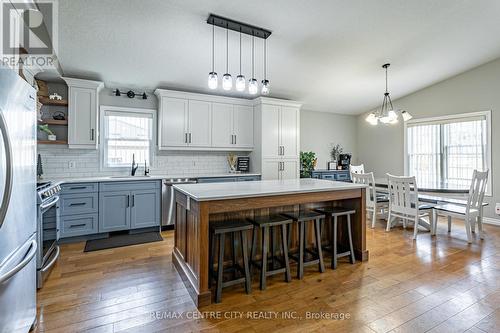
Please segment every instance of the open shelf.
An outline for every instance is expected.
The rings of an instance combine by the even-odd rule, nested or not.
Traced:
[[[68,100],[52,100],[47,97],[40,96],[38,99],[41,104],[45,105],[64,106],[68,106]]]
[[[37,143],[40,144],[53,144],[66,145],[69,143],[65,140],[57,140],[53,141],[47,140],[38,140]]]
[[[43,120],[39,121],[39,124],[58,125],[68,126],[68,120],[64,120],[46,119],[41,119]]]

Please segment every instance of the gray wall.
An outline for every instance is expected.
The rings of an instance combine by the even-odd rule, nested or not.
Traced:
[[[315,152],[318,159],[317,169],[325,169],[330,158],[330,152],[333,145],[338,144],[342,145],[345,152],[353,153],[353,162],[355,162],[357,154],[356,117],[331,113],[301,110],[300,119],[300,147],[301,151],[311,151]]]
[[[500,149],[494,144],[500,142],[500,59],[494,61],[394,101],[396,107],[408,110],[416,118],[421,118],[489,110],[492,110],[492,182],[493,196],[485,199],[490,204],[485,210],[485,217],[498,218],[494,213],[495,202],[500,202],[500,189],[497,177],[500,173]],[[387,173],[404,174],[404,153],[403,124],[384,126],[371,126],[365,120],[367,113],[357,117],[357,149],[359,161],[365,164],[365,169],[374,172],[376,176],[381,177]]]

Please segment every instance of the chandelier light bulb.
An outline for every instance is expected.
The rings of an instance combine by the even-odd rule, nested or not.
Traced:
[[[227,73],[223,75],[222,82],[222,86],[223,90],[227,90],[225,91],[231,90],[233,83],[232,78],[230,74]]]
[[[370,113],[366,118],[365,120],[370,124],[374,126],[378,124],[378,120],[375,114],[374,113]]]
[[[208,85],[209,89],[217,89],[218,84],[218,80],[217,73],[215,72],[210,72],[208,78]]]
[[[253,95],[257,94],[258,90],[258,84],[256,79],[254,78],[253,78],[249,80],[249,93]]]
[[[242,92],[245,90],[246,86],[246,80],[244,76],[240,74],[236,78],[235,84],[236,88],[237,91]]]
[[[265,95],[269,94],[270,86],[269,80],[265,79],[266,80],[262,80],[262,83],[261,94]]]

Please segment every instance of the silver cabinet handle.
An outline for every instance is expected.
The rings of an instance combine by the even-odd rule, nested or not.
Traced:
[[[5,151],[6,169],[5,174],[5,178],[4,195],[0,207],[0,228],[1,228],[6,216],[12,192],[13,182],[13,174],[12,151],[12,147],[5,118],[4,118],[2,110],[0,108],[0,129],[3,140]]]
[[[91,129],[90,137],[91,141],[94,141],[94,129]]]
[[[130,207],[130,195],[127,195],[127,206],[125,207]]]
[[[185,143],[188,143],[188,134],[186,131],[185,136]]]
[[[30,247],[30,251],[26,255],[23,260],[19,263],[13,268],[1,276],[0,277],[0,285],[8,280],[25,267],[32,259],[35,256],[37,248],[37,243],[34,239],[29,243]]]
[[[78,203],[72,203],[68,206],[83,206],[87,204],[84,202],[80,202]]]
[[[191,137],[192,133],[190,131],[189,136],[189,143],[192,143],[192,141]]]
[[[75,224],[70,226],[70,228],[75,228],[84,227],[87,225],[84,223],[80,223],[82,224]]]
[[[237,136],[235,133],[234,138],[234,144],[237,144]]]
[[[130,206],[134,207],[135,205],[135,195],[132,195],[132,205]]]
[[[282,146],[282,155],[285,155],[285,148],[286,147]]]

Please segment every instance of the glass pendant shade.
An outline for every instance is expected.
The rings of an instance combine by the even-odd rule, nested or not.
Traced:
[[[223,90],[231,90],[233,83],[232,78],[230,74],[227,73],[223,75],[222,82],[222,86]]]
[[[373,125],[377,125],[378,123],[378,119],[374,113],[370,113],[366,118],[365,120],[370,124]]]
[[[244,76],[240,74],[236,78],[235,84],[236,88],[237,91],[242,92],[245,90],[246,86],[246,80]]]
[[[265,95],[269,94],[270,84],[268,80],[262,80],[262,85],[261,92],[264,96]]]
[[[412,119],[413,117],[410,113],[405,110],[404,109],[401,113],[403,120],[404,121],[408,121]]]
[[[210,72],[208,78],[208,85],[209,89],[217,89],[218,84],[218,80],[217,73],[215,72]]]
[[[249,80],[249,93],[253,95],[258,93],[258,84],[256,79],[254,78],[253,78]]]

